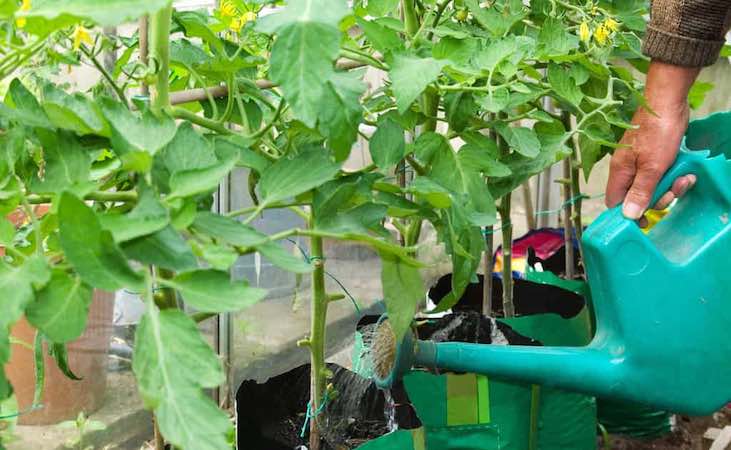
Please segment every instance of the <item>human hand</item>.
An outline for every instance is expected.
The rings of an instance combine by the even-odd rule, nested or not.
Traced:
[[[623,202],[623,214],[630,219],[640,219],[649,206],[656,187],[661,178],[674,162],[683,136],[687,127],[689,116],[687,93],[698,73],[698,69],[679,67],[657,62],[653,62],[648,73],[645,95],[652,111],[640,107],[631,121],[637,128],[627,131],[619,143],[623,146],[616,150],[611,159],[609,179],[606,190],[606,203],[609,208]],[[682,196],[695,182],[695,175],[686,175],[675,180],[670,191],[664,194],[653,208],[664,209],[677,197]]]

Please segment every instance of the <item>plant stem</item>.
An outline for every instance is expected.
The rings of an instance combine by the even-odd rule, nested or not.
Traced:
[[[572,194],[572,184],[570,180],[572,176],[572,161],[576,137],[575,135],[567,142],[572,149],[572,154],[563,161],[563,176],[566,181],[562,187],[562,194],[565,205],[563,215],[564,236],[565,246],[565,275],[567,279],[573,280],[576,273],[574,262],[575,257],[573,241],[572,200],[574,198]],[[572,129],[572,122],[570,113],[564,111],[561,115],[561,119],[566,129]]]
[[[575,135],[571,142],[572,153],[570,157],[570,162],[571,198],[574,199],[573,210],[573,226],[575,235],[579,245],[580,259],[583,264],[583,249],[581,243],[583,234],[582,211],[582,201],[583,201],[579,178],[580,174],[579,172],[580,168],[579,159],[580,149],[578,140],[578,136]]]
[[[117,96],[122,103],[126,106],[128,106],[128,104],[124,91],[116,82],[111,75],[105,68],[98,60],[95,56],[90,53],[83,43],[79,48],[84,55],[89,59],[94,66],[100,73],[110,86]]]
[[[224,135],[230,135],[235,133],[226,127],[220,122],[206,118],[182,107],[169,107],[168,110],[171,116],[179,119],[183,119],[195,124],[211,130]]]
[[[484,268],[483,291],[482,314],[487,317],[492,317],[492,293],[493,279],[492,275],[493,261],[493,255],[492,255],[494,243],[493,242],[494,235],[493,234],[494,226],[485,227],[485,241],[484,262],[485,270]]]
[[[170,105],[169,90],[169,38],[172,15],[172,3],[151,16],[150,27],[151,32],[150,39],[151,50],[150,55],[155,64],[156,73],[155,88],[151,101],[152,110],[159,114]]]
[[[502,275],[503,291],[503,314],[505,318],[510,318],[515,316],[515,312],[513,300],[512,258],[512,225],[510,217],[511,203],[511,199],[512,193],[508,193],[502,199],[499,209],[502,225],[502,243],[503,265]]]
[[[531,188],[530,184],[530,180],[526,180],[522,185],[523,196],[526,219],[527,227],[530,230],[534,230],[536,227],[536,220],[533,205]]]
[[[437,121],[436,119],[438,112],[439,98],[440,100],[439,94],[428,88],[427,89],[422,96],[422,109],[427,118],[422,127],[423,132],[432,132],[436,130]]]
[[[319,416],[317,412],[319,411],[326,387],[326,377],[327,373],[324,358],[326,338],[325,334],[328,300],[325,288],[325,275],[323,253],[323,242],[321,237],[311,237],[311,257],[314,267],[312,274],[311,325],[310,335],[311,377],[310,406],[310,427],[309,450],[319,450],[320,444]]]
[[[157,421],[153,416],[153,422],[154,442],[155,450],[165,450],[165,442],[163,437],[160,431]]]
[[[564,204],[563,218],[565,253],[565,277],[570,280],[574,279],[575,270],[574,265],[574,256],[573,237],[571,216],[572,206],[570,201],[571,195],[571,188],[569,183],[563,183],[562,188],[562,196]],[[568,158],[563,160],[563,175],[567,180],[570,176],[570,161]]]
[[[149,17],[145,15],[139,19],[139,26],[138,30],[139,38],[139,60],[143,65],[148,66],[149,44]],[[149,86],[144,81],[141,85],[141,92],[143,96],[149,96]]]
[[[136,202],[138,197],[136,191],[120,191],[116,192],[96,191],[83,196],[85,200],[109,202]],[[43,195],[31,194],[26,196],[29,204],[40,204],[51,203],[54,197],[50,195]]]
[[[401,0],[401,6],[405,27],[406,32],[409,37],[414,37],[417,32],[419,28],[419,23],[417,14],[415,8],[414,0]]]

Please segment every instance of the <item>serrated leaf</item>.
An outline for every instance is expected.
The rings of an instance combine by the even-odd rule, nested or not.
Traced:
[[[475,225],[482,226],[492,225],[496,220],[496,211],[493,199],[488,190],[485,180],[478,169],[464,164],[450,146],[446,147],[435,154],[429,176],[433,180],[454,194],[463,203],[465,208],[469,211],[470,219]]]
[[[56,193],[66,190],[82,195],[93,189],[93,184],[89,181],[91,162],[89,154],[82,148],[80,143],[74,135],[68,132],[61,131],[55,133],[44,130],[38,130],[39,137],[44,146],[44,159],[45,163],[42,180],[34,178],[30,188],[37,193]]]
[[[404,157],[406,146],[404,134],[404,130],[394,121],[387,117],[386,119],[379,121],[378,128],[371,138],[369,144],[369,150],[372,158],[378,167],[383,169],[388,168],[398,163]]]
[[[173,119],[165,115],[157,116],[148,110],[144,111],[141,115],[133,113],[120,103],[108,98],[101,98],[99,101],[104,115],[111,126],[112,130],[111,140],[115,151],[121,154],[137,151],[149,153],[153,155],[172,140],[176,133],[176,127]]]
[[[55,269],[48,284],[38,292],[36,300],[29,305],[26,310],[26,317],[31,324],[38,329],[52,341],[58,343],[64,343],[77,339],[85,331],[89,309],[92,299],[92,288],[86,284],[78,277]]]
[[[501,5],[496,2],[490,4],[488,7],[482,8],[477,0],[465,0],[464,3],[480,25],[488,31],[494,36],[503,36],[518,22],[528,14],[524,9],[522,1],[518,0],[512,1],[507,1]],[[497,9],[499,5],[502,9]]]
[[[402,261],[389,255],[381,254],[381,260],[382,266],[381,277],[384,299],[390,324],[398,342],[408,330],[416,310],[417,304],[424,299],[425,291],[419,270],[406,264]]]
[[[473,168],[482,172],[485,176],[492,177],[505,177],[510,175],[511,171],[507,166],[496,159],[492,148],[485,148],[472,143],[468,143],[459,148],[458,157],[463,166]],[[495,146],[496,151],[497,147],[493,140],[488,140]]]
[[[37,100],[33,95],[22,83],[19,79],[16,78],[11,81],[5,101],[5,104],[0,104],[0,115],[25,126],[47,128],[52,129],[53,127],[50,122],[44,111]]]
[[[328,181],[340,171],[340,165],[331,161],[327,152],[319,147],[311,147],[291,158],[284,158],[277,161],[262,174],[259,184],[261,195],[261,207],[296,196],[322,184]]]
[[[154,233],[125,242],[122,246],[124,253],[130,258],[145,264],[150,264],[174,271],[183,271],[197,268],[197,261],[191,249],[183,237],[171,226],[167,226],[161,230]]]
[[[583,98],[583,93],[575,80],[571,76],[571,72],[559,65],[551,63],[549,66],[547,71],[548,75],[548,80],[551,86],[559,96],[566,100],[572,105],[578,107]]]
[[[215,270],[197,270],[179,274],[170,280],[166,280],[164,284],[175,289],[180,293],[187,304],[201,311],[210,312],[230,312],[244,309],[263,299],[266,295],[266,290],[258,288],[249,287],[247,283],[239,281],[232,282],[229,273]]]
[[[500,134],[506,141],[512,149],[522,155],[530,158],[539,155],[541,148],[541,144],[534,130],[524,127],[513,127],[502,124],[497,129]]]
[[[154,411],[157,423],[162,433],[170,443],[186,450],[231,450],[226,438],[232,426],[227,415],[216,407],[215,403],[203,393],[202,388],[213,388],[224,382],[224,375],[220,362],[211,348],[202,338],[194,322],[179,310],[158,311],[154,306],[149,306],[136,331],[133,361],[133,368],[145,405]]]
[[[168,210],[160,203],[156,194],[151,188],[143,186],[140,190],[138,202],[132,210],[125,214],[104,214],[99,217],[102,227],[110,231],[116,242],[123,242],[159,231],[167,226],[170,221]]]
[[[420,58],[415,56],[400,54],[396,54],[389,74],[392,83],[391,87],[394,93],[399,113],[403,114],[409,109],[411,105],[430,83],[436,80],[442,69],[448,63],[443,60],[437,60],[433,58]]]
[[[337,57],[339,50],[340,31],[337,26],[339,22],[347,13],[345,2],[338,0],[296,0],[291,2],[281,12],[267,16],[257,22],[257,30],[269,33],[277,32],[277,38],[271,50],[269,77],[280,86],[296,117],[310,128],[315,128],[321,109],[320,102],[325,93],[325,85],[322,80],[330,80],[333,73],[333,62]]]
[[[578,37],[568,32],[565,24],[560,20],[549,16],[544,22],[540,28],[537,41],[538,48],[538,52],[545,57],[549,57],[555,55],[565,55],[579,47],[579,41]]]
[[[301,256],[293,254],[287,251],[280,245],[274,242],[269,242],[256,247],[259,253],[270,261],[276,266],[285,270],[295,273],[308,273],[313,270],[313,266]]]
[[[387,206],[373,203],[364,203],[351,208],[345,208],[337,212],[337,214],[316,216],[315,228],[319,230],[329,231],[338,233],[343,232],[362,233],[366,234],[377,230],[386,214]]]
[[[87,97],[79,93],[69,95],[48,82],[43,88],[42,95],[42,106],[48,118],[54,126],[72,131],[80,135],[94,134],[106,137],[110,137],[110,129],[98,106],[90,101]]]
[[[238,260],[239,254],[229,246],[210,243],[201,244],[197,251],[200,257],[202,257],[213,268],[217,270],[227,271]]]
[[[507,87],[500,87],[487,94],[487,95],[476,97],[480,106],[488,112],[497,113],[501,112],[507,108],[510,103],[511,95]]]
[[[266,235],[234,219],[205,211],[206,212],[198,212],[192,225],[194,230],[235,246],[248,247],[254,247],[266,243],[268,239]]]
[[[110,232],[102,228],[98,218],[93,210],[71,193],[64,192],[60,198],[58,209],[60,243],[68,262],[73,266],[84,281],[92,286],[109,291],[114,291],[122,288],[141,289],[143,282],[143,277],[138,273],[132,270],[122,252],[114,241]]]
[[[359,100],[365,89],[365,85],[362,81],[363,71],[353,71],[351,72],[339,72],[333,73],[325,88],[319,115],[319,129],[328,139],[328,147],[333,149],[337,161],[343,161],[349,156],[351,148],[357,138],[359,125],[362,119],[362,108]]]
[[[18,13],[18,16],[27,18],[28,22],[27,28],[32,29],[36,19],[41,19],[57,24],[59,28],[84,19],[92,21],[101,26],[114,26],[129,22],[143,15],[156,12],[169,4],[171,0],[105,0],[101,3],[93,0],[34,0],[32,6],[29,10]]]
[[[446,208],[450,207],[452,203],[449,191],[425,176],[418,176],[410,184],[407,191],[413,193],[418,197],[422,198],[431,204],[434,208]]]
[[[414,143],[414,154],[419,160],[425,164],[430,164],[434,155],[440,151],[446,151],[447,149],[451,149],[449,143],[443,135],[435,132],[426,132],[419,135]]]
[[[186,170],[173,173],[169,181],[170,189],[170,194],[168,199],[187,197],[206,193],[216,188],[224,177],[228,175],[235,166],[237,158],[229,158],[209,167],[203,168]]]
[[[395,11],[395,10],[399,4],[399,0],[368,0],[366,8],[370,16],[374,17],[378,17],[385,16]]]
[[[0,260],[0,288],[3,293],[3,300],[0,304],[0,334],[20,318],[27,304],[31,302],[34,295],[33,291],[34,287],[39,288],[46,284],[50,277],[50,271],[44,258],[36,256],[31,256],[20,266],[12,266]]]
[[[403,42],[397,32],[376,22],[366,20],[358,16],[356,20],[358,24],[363,30],[367,39],[375,49],[384,54],[403,48]]]

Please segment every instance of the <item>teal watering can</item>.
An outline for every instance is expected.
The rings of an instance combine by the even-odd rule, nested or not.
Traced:
[[[582,240],[586,268],[596,316],[596,335],[587,347],[509,346],[445,342],[418,341],[409,333],[393,352],[393,363],[375,377],[378,385],[387,386],[413,366],[483,374],[493,377],[544,385],[601,397],[644,403],[658,408],[694,415],[710,414],[731,400],[731,216],[731,162],[727,161],[724,151],[731,153],[731,113],[721,113],[692,123],[675,162],[659,184],[654,200],[669,189],[674,179],[685,174],[696,174],[697,184],[680,200],[666,217],[645,234],[634,221],[624,218],[619,207],[605,211],[585,232]]]

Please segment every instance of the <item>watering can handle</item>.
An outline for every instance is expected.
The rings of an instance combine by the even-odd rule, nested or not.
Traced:
[[[674,163],[663,176],[657,186],[650,202],[651,207],[667,192],[671,189],[673,182],[679,177],[690,174],[698,174],[701,162],[706,159],[706,155],[700,152],[692,152],[681,148]]]

